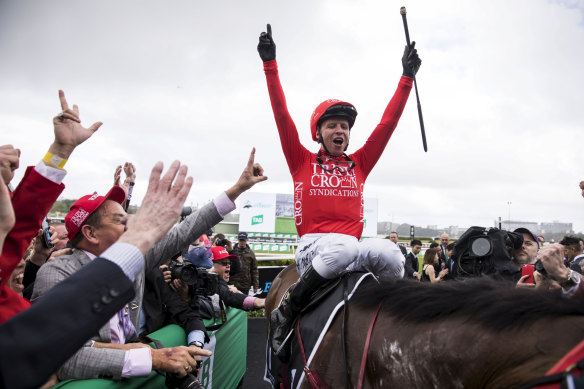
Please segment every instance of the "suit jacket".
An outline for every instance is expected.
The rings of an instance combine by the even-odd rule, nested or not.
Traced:
[[[216,224],[222,219],[212,201],[198,211],[190,215],[182,222],[172,228],[165,237],[152,248],[145,256],[145,268],[134,280],[135,298],[129,303],[131,320],[137,330],[139,329],[139,315],[143,297],[145,272],[158,267]],[[62,380],[72,378],[80,379],[99,378],[121,379],[125,354],[125,350],[89,347],[92,343],[88,341],[58,372],[58,377]],[[38,273],[32,297],[34,299],[41,296],[54,286],[91,261],[82,250],[75,250],[71,256],[62,256],[41,267]],[[111,329],[108,321],[90,340],[111,343]]]
[[[407,251],[405,247],[404,247],[398,243],[397,245],[404,256],[404,258],[407,254]]]
[[[413,273],[415,272],[419,272],[419,264],[417,256],[410,252],[406,255],[404,268],[405,266],[405,274],[406,278],[411,278],[415,279],[417,277],[414,277]]]
[[[0,326],[0,388],[35,388],[40,386],[106,322],[134,297],[135,292],[132,283],[118,266],[111,261],[98,258],[55,287],[28,309],[13,317]]]
[[[43,219],[64,188],[64,184],[57,184],[41,175],[32,167],[28,167],[24,176],[12,196],[12,204],[15,212],[16,222],[14,227],[7,236],[0,257],[0,324],[14,315],[30,306],[29,302],[7,287],[6,284],[15,268],[22,258],[29,244],[37,234]]]

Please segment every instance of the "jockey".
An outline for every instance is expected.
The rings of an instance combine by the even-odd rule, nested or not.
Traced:
[[[276,58],[276,48],[269,23],[266,32],[262,32],[259,38],[258,51],[264,65],[270,99],[284,154],[294,182],[294,206],[295,222],[300,238],[295,258],[300,278],[298,282],[291,286],[279,308],[273,311],[270,318],[270,336],[272,348],[282,359],[287,358],[288,350],[283,344],[294,318],[306,304],[314,291],[328,280],[335,278],[346,269],[370,271],[381,277],[402,278],[404,271],[404,257],[399,249],[393,242],[383,239],[367,239],[359,244],[364,224],[364,206],[363,187],[367,177],[380,157],[399,120],[408,98],[413,82],[413,71],[417,72],[421,63],[413,42],[410,47],[406,46],[402,60],[403,72],[397,90],[384,112],[381,120],[362,148],[349,155],[345,154],[349,143],[350,132],[355,122],[357,111],[353,104],[331,98],[317,106],[310,120],[312,139],[321,145],[317,153],[310,152],[300,143],[297,129],[288,112],[284,95],[279,79]]]

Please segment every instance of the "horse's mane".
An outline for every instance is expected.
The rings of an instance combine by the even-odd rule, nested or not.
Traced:
[[[363,306],[376,306],[383,300],[382,311],[389,311],[400,320],[411,321],[417,323],[450,317],[464,318],[496,330],[514,328],[544,317],[557,317],[563,315],[584,315],[584,301],[566,299],[558,292],[516,288],[513,282],[497,281],[487,278],[479,278],[460,281],[451,281],[433,284],[404,280],[369,282],[358,290],[352,300]]]

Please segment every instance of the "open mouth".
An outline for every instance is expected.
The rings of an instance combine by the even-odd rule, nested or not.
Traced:
[[[341,145],[343,144],[343,139],[341,138],[335,138],[333,141],[334,144]]]

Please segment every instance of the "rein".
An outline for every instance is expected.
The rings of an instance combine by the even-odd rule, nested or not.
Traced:
[[[361,389],[363,387],[365,368],[366,364],[367,356],[369,349],[371,338],[372,333],[375,322],[382,305],[382,301],[380,301],[378,306],[371,320],[367,334],[361,363],[358,381],[357,389]]]
[[[523,385],[518,389],[527,389],[547,384],[544,388],[558,387],[561,383],[561,388],[581,388],[584,383],[584,379],[580,377],[584,371],[584,341],[581,341],[547,372],[545,376],[534,379]],[[576,370],[577,375],[572,374]]]

